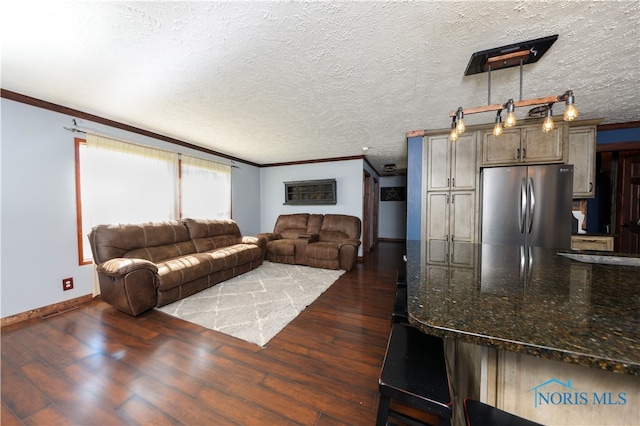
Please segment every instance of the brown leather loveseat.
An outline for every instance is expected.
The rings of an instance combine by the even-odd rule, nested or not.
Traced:
[[[168,304],[196,293],[220,282],[249,271],[261,265],[264,257],[265,241],[256,237],[242,236],[237,224],[231,220],[203,220],[185,219],[180,221],[119,225],[100,225],[93,228],[89,235],[89,239],[98,276],[102,299],[119,310],[134,316],[153,308]]]
[[[272,262],[305,265],[330,269],[342,269],[348,271],[356,264],[361,232],[361,222],[359,218],[354,216],[335,214],[317,214],[299,213],[278,216],[273,233],[264,233],[257,235],[267,240],[265,259]]]

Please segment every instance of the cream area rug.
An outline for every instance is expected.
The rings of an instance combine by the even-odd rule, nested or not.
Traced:
[[[214,330],[263,346],[336,281],[346,271],[324,269],[305,266],[274,263],[265,261],[260,267],[226,281],[219,283],[208,289],[181,300],[156,309],[168,314],[198,325]]]

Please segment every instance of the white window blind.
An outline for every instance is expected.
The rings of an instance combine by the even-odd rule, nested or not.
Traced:
[[[230,219],[231,199],[231,167],[226,165],[195,157],[181,155],[181,173],[182,217],[212,219]]]

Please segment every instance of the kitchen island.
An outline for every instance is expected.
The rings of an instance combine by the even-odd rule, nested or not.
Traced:
[[[640,267],[585,263],[557,254],[557,250],[532,247],[424,241],[407,241],[408,312],[411,322],[425,332],[445,338],[454,394],[459,399],[471,397],[544,424],[640,424]],[[453,419],[460,423],[460,412]]]

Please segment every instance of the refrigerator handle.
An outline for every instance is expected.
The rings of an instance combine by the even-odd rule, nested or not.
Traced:
[[[527,196],[526,181],[523,177],[521,184],[520,193],[521,191],[520,198],[520,209],[518,217],[518,221],[520,233],[524,233],[524,228],[526,215],[527,205]]]
[[[520,283],[523,284],[525,283],[526,271],[526,250],[524,246],[520,246],[520,260],[519,275]]]
[[[535,209],[535,192],[534,188],[533,179],[529,177],[529,188],[528,188],[530,203],[529,207],[528,222],[528,227],[527,225],[528,230],[527,233],[531,233],[532,228]]]

